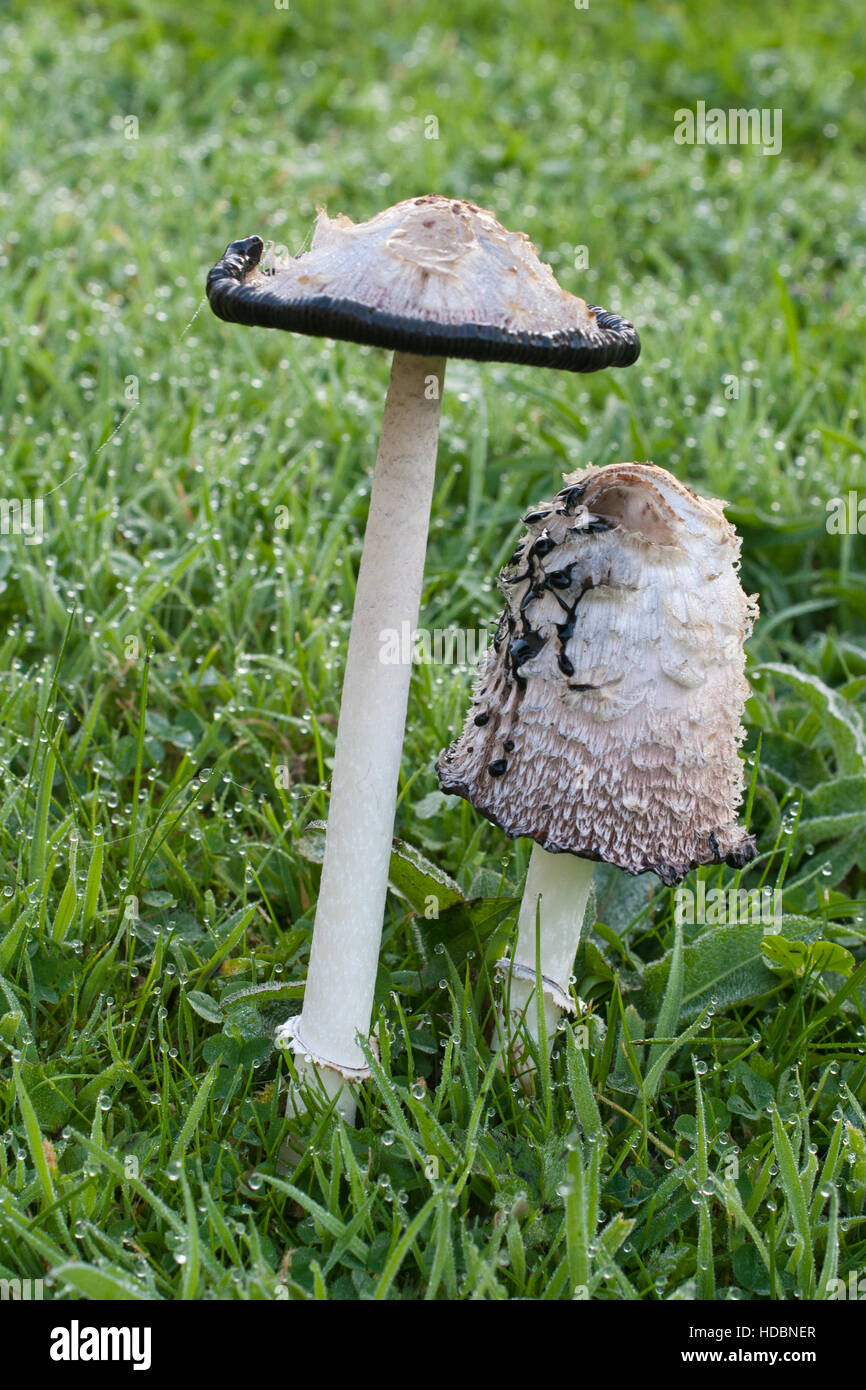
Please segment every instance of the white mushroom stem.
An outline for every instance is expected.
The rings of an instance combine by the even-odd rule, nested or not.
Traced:
[[[303,1009],[278,1030],[277,1039],[297,1054],[311,1082],[318,1077],[346,1120],[353,1123],[356,1105],[351,1083],[370,1075],[356,1036],[369,1033],[388,882],[401,755],[411,675],[410,653],[386,660],[387,635],[416,631],[434,482],[445,359],[396,352],[393,359],[355,597],[335,751],[324,858]]]
[[[550,854],[535,843],[533,847],[518,920],[518,935],[513,957],[499,962],[497,968],[503,977],[512,1023],[524,1027],[535,1043],[539,1044],[537,945],[539,956],[545,1029],[549,1051],[563,1012],[573,1014],[576,1008],[569,994],[569,983],[580,940],[594,869],[591,861],[566,853]],[[532,1065],[528,1054],[524,1060],[529,1069]]]

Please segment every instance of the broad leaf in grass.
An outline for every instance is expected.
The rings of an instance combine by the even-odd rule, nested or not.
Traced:
[[[816,901],[825,902],[824,893],[832,885],[839,884],[856,862],[866,868],[866,836],[856,832],[834,844],[825,846],[816,854],[803,861],[803,865],[792,877],[789,873],[785,883],[785,904],[797,912],[815,905]]]
[[[596,920],[604,923],[618,933],[624,932],[646,908],[653,896],[661,891],[652,874],[634,876],[625,874],[616,866],[605,864],[597,864],[593,874],[593,887],[595,899],[594,915]]]
[[[186,993],[186,999],[193,1011],[206,1021],[215,1024],[221,1024],[224,1019],[223,1011],[219,1004],[204,992],[192,990]]]
[[[24,1061],[20,1067],[20,1074],[28,1089],[33,1109],[42,1130],[52,1132],[61,1127],[70,1117],[75,1106],[75,1097],[72,1084],[67,1075],[67,1069],[54,1064],[33,1064]]]
[[[240,1063],[245,1069],[266,1061],[274,1049],[272,1035],[252,1038],[242,1044],[239,1056]]]
[[[582,944],[576,969],[576,973],[582,984],[586,981],[603,981],[610,984],[614,979],[617,972],[602,950],[597,940],[589,938]]]
[[[319,821],[312,821],[305,829],[305,833],[293,839],[293,848],[298,855],[308,863],[321,864],[324,856],[325,838],[325,822]]]
[[[805,797],[797,834],[798,844],[815,843],[838,838],[855,832],[862,833],[866,828],[866,775],[855,775],[840,778],[817,787]]]
[[[389,873],[390,886],[406,900],[414,911],[431,915],[434,910],[440,913],[463,900],[464,896],[456,882],[409,844],[395,838],[393,842]],[[294,850],[308,862],[321,864],[324,856],[325,836],[325,822],[314,821],[307,826],[304,835],[294,841]]]
[[[234,1039],[224,1034],[210,1036],[202,1045],[202,1054],[206,1063],[210,1065],[217,1061],[223,1066],[232,1068],[238,1065],[240,1056],[240,1044]]]
[[[736,1097],[728,1097],[728,1108],[739,1113],[758,1115],[774,1101],[774,1089],[769,1079],[763,1076],[743,1058],[733,1062],[730,1068],[730,1075],[735,1078],[745,1092],[751,1108],[744,1109],[733,1104]]]
[[[220,1008],[227,1009],[243,1000],[254,1000],[261,1005],[265,1005],[286,1000],[302,999],[305,991],[305,980],[283,982],[271,981],[243,986],[226,993],[220,1001]]]
[[[423,990],[433,987],[443,974],[443,961],[435,948],[444,947],[451,961],[458,966],[466,959],[470,950],[483,955],[491,962],[500,956],[506,945],[510,928],[509,919],[515,915],[519,905],[518,898],[494,898],[460,902],[445,910],[438,919],[425,920],[418,916],[413,923],[413,935],[425,963],[417,982]],[[406,992],[413,992],[411,984]]]
[[[448,801],[445,794],[438,790],[433,790],[420,800],[412,805],[412,813],[417,819],[425,821],[430,820],[437,816],[442,808]]]
[[[719,1135],[729,1129],[731,1121],[731,1112],[726,1104],[714,1097],[708,1096],[703,1099],[708,1144],[713,1143]],[[697,1119],[695,1115],[686,1113],[678,1116],[674,1125],[675,1132],[687,1139],[693,1147],[698,1141]]]
[[[749,1292],[763,1297],[770,1294],[769,1274],[758,1253],[752,1245],[742,1245],[733,1252],[732,1263],[733,1272],[740,1286]],[[776,1275],[778,1281],[786,1292],[793,1288],[793,1279],[790,1274],[777,1268]]]
[[[480,868],[475,873],[469,886],[467,897],[471,899],[486,898],[491,899],[500,896],[510,896],[509,890],[513,890],[513,885],[508,884],[504,879],[502,872],[496,872],[487,868]]]
[[[831,970],[845,977],[849,975],[855,964],[853,955],[842,946],[825,940],[816,941],[810,944],[799,941],[789,941],[779,936],[764,937],[762,944],[763,954],[773,969],[792,974],[798,978]]]
[[[243,1001],[233,1006],[224,1026],[225,1031],[241,1045],[251,1039],[270,1035],[270,1029],[264,1024],[259,1010],[247,1001]]]
[[[808,788],[820,783],[827,775],[827,769],[817,749],[782,731],[769,729],[763,731],[761,741],[761,772],[775,791],[784,791],[793,787]]]
[[[764,938],[762,925],[748,923],[707,928],[697,940],[683,950],[683,986],[679,1020],[686,1020],[707,1007],[715,999],[717,1009],[723,1009],[757,998],[778,986],[778,977],[767,966],[761,950]],[[644,1016],[655,1018],[660,1011],[673,955],[672,950],[662,959],[646,968],[637,1002]],[[803,917],[783,916],[780,935],[788,940],[814,942],[820,935],[820,924]]]
[[[6,1012],[0,1019],[0,1040],[9,1044],[13,1042],[24,1018],[24,1013],[20,1010]]]
[[[860,713],[837,692],[815,677],[792,666],[779,663],[766,663],[756,668],[755,674],[762,672],[785,681],[793,687],[804,701],[818,716],[833,746],[839,771],[844,775],[866,772],[866,733]]]
[[[429,915],[434,908],[439,914],[464,900],[458,884],[411,845],[394,838],[389,874],[390,885],[405,899],[416,912]]]
[[[147,905],[159,909],[170,909],[176,906],[177,901],[173,894],[169,892],[160,890],[150,890],[142,894],[142,902]]]

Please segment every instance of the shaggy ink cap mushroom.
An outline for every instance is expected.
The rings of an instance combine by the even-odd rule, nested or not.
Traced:
[[[563,291],[526,236],[505,231],[491,214],[468,202],[428,196],[408,200],[360,224],[320,213],[309,251],[272,270],[259,268],[264,245],[258,236],[232,243],[208,277],[207,292],[214,314],[228,321],[376,345],[394,350],[357,583],[334,756],[325,847],[303,1008],[276,1032],[278,1041],[294,1053],[303,1078],[322,1085],[349,1122],[356,1102],[347,1084],[370,1074],[361,1041],[369,1031],[387,889],[411,663],[387,664],[383,659],[383,633],[417,626],[435,465],[446,357],[510,361],[584,372],[633,363],[641,348],[632,325]]]
[[[740,719],[746,694],[743,646],[757,609],[740,588],[737,569],[740,542],[717,502],[701,499],[666,472],[649,464],[617,464],[573,476],[552,502],[543,504],[523,518],[529,530],[499,579],[507,604],[479,680],[463,733],[437,763],[441,788],[464,797],[508,834],[534,839],[512,954],[496,963],[511,1021],[510,1060],[523,1085],[531,1090],[535,1061],[524,1045],[524,1033],[540,1048],[542,1018],[549,1052],[563,1013],[574,1013],[571,974],[590,900],[593,861],[604,860],[634,875],[651,869],[667,883],[676,883],[690,867],[723,859],[740,866],[755,856],[754,840],[735,823],[744,780],[737,751],[742,735]]]
[[[469,202],[430,195],[408,199],[361,223],[320,211],[309,251],[274,269],[259,269],[264,243],[256,235],[232,243],[208,276],[207,291],[213,312],[227,321],[353,341],[415,354],[515,362],[585,373],[634,363],[641,351],[638,335],[630,323],[563,290],[526,235],[509,232],[488,212]]]
[[[512,837],[529,836],[547,851],[609,862],[634,875],[651,870],[670,885],[699,865],[722,862],[741,867],[755,856],[755,842],[735,821],[743,790],[741,714],[748,691],[743,647],[758,607],[741,589],[738,572],[740,541],[718,501],[701,498],[666,471],[651,464],[620,463],[575,474],[556,498],[527,514],[527,533],[499,580],[507,602],[463,732],[436,765],[442,790],[462,796]]]

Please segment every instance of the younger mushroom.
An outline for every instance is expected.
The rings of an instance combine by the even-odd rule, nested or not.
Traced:
[[[207,291],[213,312],[229,321],[382,346],[394,351],[351,627],[334,761],[325,852],[303,1011],[284,1025],[277,1037],[317,1073],[347,1119],[354,1115],[355,1100],[344,1084],[370,1074],[356,1038],[369,1030],[388,878],[399,771],[411,667],[382,661],[383,634],[417,624],[434,475],[445,357],[519,362],[582,372],[632,364],[641,349],[632,325],[563,291],[526,236],[507,232],[489,213],[471,203],[430,195],[405,201],[360,224],[320,213],[310,251],[271,271],[258,269],[264,243],[256,236],[232,243],[208,277]]]
[[[474,693],[473,705],[461,736],[436,763],[441,789],[464,797],[511,837],[529,836],[533,846],[513,958],[498,965],[511,973],[510,1006],[537,1039],[536,979],[536,920],[539,901],[541,979],[546,1031],[551,1038],[562,1011],[573,1010],[568,987],[592,879],[592,861],[607,861],[634,875],[650,870],[672,885],[698,865],[723,862],[740,867],[755,856],[755,841],[735,822],[743,787],[740,720],[747,693],[743,647],[758,609],[742,590],[738,575],[739,537],[725,518],[721,501],[704,499],[654,464],[618,463],[572,475],[552,503],[544,503],[524,517],[528,532],[499,578],[507,602]]]

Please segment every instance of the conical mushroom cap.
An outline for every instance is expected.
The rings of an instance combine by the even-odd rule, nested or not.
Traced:
[[[323,210],[319,214],[310,251],[271,271],[258,270],[264,242],[257,235],[232,243],[208,276],[207,291],[213,312],[228,321],[279,328],[310,335],[333,337],[420,354],[521,362],[583,372],[632,364],[640,353],[639,337],[631,324],[564,291],[525,234],[507,232],[490,213],[468,202],[428,194],[396,205],[358,225],[342,214],[331,220]]]
[[[442,790],[463,796],[511,837],[528,836],[549,850],[612,863],[633,874],[651,870],[671,884],[697,865],[722,861],[741,866],[755,855],[754,841],[735,821],[743,789],[741,716],[747,693],[743,648],[758,608],[742,590],[738,575],[739,538],[724,516],[722,502],[702,498],[653,464],[620,463],[575,474],[555,499],[526,516],[527,534],[499,579],[507,604],[481,672],[464,732],[436,764]]]

